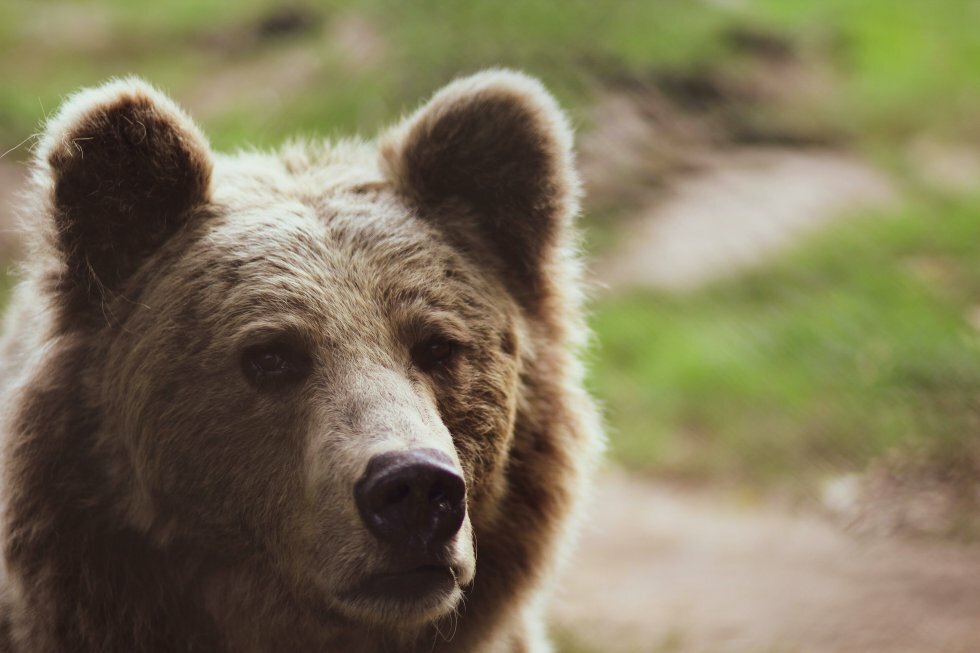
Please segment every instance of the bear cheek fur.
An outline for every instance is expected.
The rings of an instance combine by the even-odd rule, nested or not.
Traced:
[[[323,450],[324,433],[338,433],[337,426],[312,407],[317,402],[308,390],[263,395],[248,386],[227,343],[209,343],[211,332],[172,338],[173,329],[159,329],[148,323],[134,343],[121,343],[112,350],[129,352],[125,357],[108,363],[107,411],[113,432],[125,434],[123,446],[140,502],[131,515],[161,545],[190,542],[206,556],[215,556],[226,568],[260,561],[297,592],[319,602],[348,587],[382,563],[380,549],[361,524],[353,503],[354,476],[364,465],[350,445],[350,433],[336,438]],[[200,353],[190,357],[167,355],[181,347]]]
[[[226,556],[245,555],[257,548],[269,548],[284,536],[281,516],[301,504],[302,443],[309,427],[309,415],[302,403],[258,394],[248,387],[238,365],[237,352],[206,326],[193,329],[154,319],[154,314],[147,312],[135,316],[109,347],[103,379],[105,430],[123,441],[103,445],[121,448],[135,489],[131,515],[136,525],[149,531],[163,544],[171,538],[184,539]]]
[[[487,329],[480,339],[488,344],[472,352],[458,374],[454,391],[438,393],[437,398],[439,412],[455,443],[467,481],[469,506],[474,519],[480,522],[492,518],[498,500],[506,487],[506,464],[513,437],[516,416],[519,362],[517,352],[508,353],[508,348],[497,343],[511,341],[512,328],[507,322]]]

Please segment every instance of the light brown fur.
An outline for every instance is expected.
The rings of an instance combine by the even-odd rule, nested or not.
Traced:
[[[173,103],[139,80],[121,80],[72,97],[49,124],[36,158],[33,189],[26,216],[37,237],[8,318],[0,365],[4,380],[4,553],[8,577],[0,608],[0,651],[279,651],[541,653],[548,650],[540,611],[602,438],[577,354],[585,341],[574,227],[579,195],[568,126],[555,103],[536,81],[514,72],[491,71],[455,82],[374,143],[290,144],[275,153],[214,154],[197,128]],[[436,448],[460,468],[466,481],[467,518],[451,544],[457,585],[451,596],[425,597],[405,605],[345,598],[360,580],[385,568],[389,553],[359,522],[352,489],[371,455],[414,447]],[[242,352],[271,338],[307,354],[310,372],[296,386],[259,391],[243,375]],[[412,348],[433,334],[452,339],[458,352],[449,365],[424,372],[413,361]]]

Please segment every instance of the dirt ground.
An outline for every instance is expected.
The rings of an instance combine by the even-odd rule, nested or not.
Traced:
[[[980,650],[980,549],[946,542],[856,537],[819,516],[792,512],[766,504],[744,504],[731,497],[670,487],[613,471],[602,476],[580,545],[556,594],[553,617],[557,625],[583,644],[604,652],[752,653],[778,651],[805,653],[973,653]]]

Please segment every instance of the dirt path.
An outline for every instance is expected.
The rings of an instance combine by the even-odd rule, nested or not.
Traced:
[[[610,289],[638,286],[650,286],[678,291],[691,289],[758,263],[793,244],[823,224],[858,211],[892,205],[897,201],[897,193],[885,176],[853,156],[837,152],[756,148],[713,154],[700,171],[685,176],[671,184],[665,200],[658,196],[636,216],[629,240],[597,263],[595,276]]]
[[[553,618],[582,643],[604,652],[751,653],[770,651],[813,653],[974,653],[980,650],[980,549],[946,543],[857,539],[818,517],[738,504],[729,498],[687,493],[613,472],[603,477],[582,543],[556,596]]]

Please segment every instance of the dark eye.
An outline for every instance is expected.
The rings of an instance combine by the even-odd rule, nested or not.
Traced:
[[[309,369],[309,358],[302,349],[286,343],[268,343],[247,348],[243,353],[242,360],[243,373],[252,384],[261,389],[273,389],[293,384],[304,379]]]
[[[281,354],[271,351],[265,351],[258,354],[251,359],[251,365],[256,373],[265,374],[279,374],[286,373],[291,369],[289,365]]]
[[[457,352],[457,344],[450,340],[442,337],[433,337],[421,343],[414,348],[412,353],[415,364],[424,371],[432,371],[440,367],[449,365],[453,360]]]

